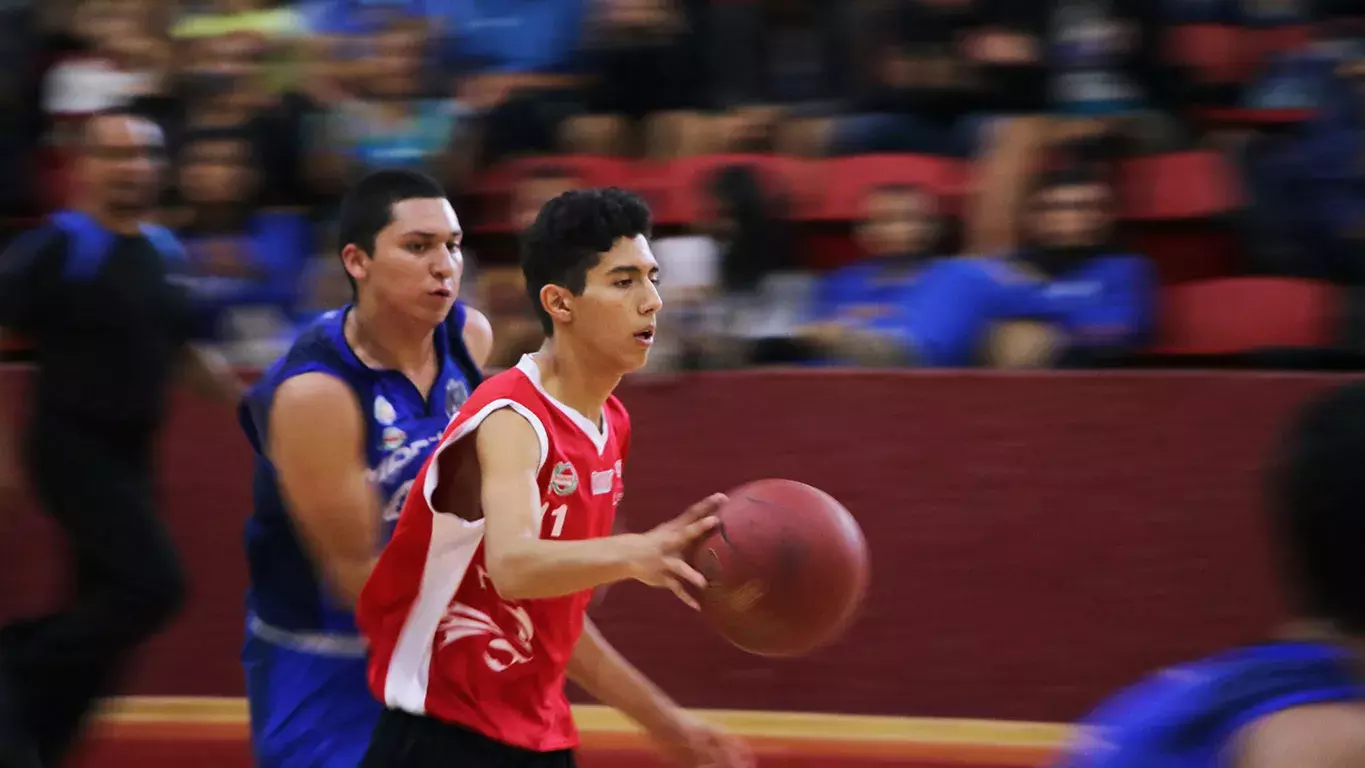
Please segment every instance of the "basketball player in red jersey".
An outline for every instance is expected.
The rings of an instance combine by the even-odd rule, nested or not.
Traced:
[[[685,587],[706,582],[680,555],[689,543],[714,527],[721,494],[702,501],[677,518],[644,534],[611,535],[632,430],[626,410],[612,393],[623,375],[645,364],[661,303],[656,287],[658,268],[647,242],[649,210],[639,198],[619,189],[569,191],[546,204],[524,238],[522,265],[528,290],[548,337],[544,345],[514,368],[482,383],[459,411],[416,479],[392,537],[359,598],[357,620],[370,645],[369,677],[372,691],[386,706],[362,765],[374,768],[572,767],[578,738],[564,688],[567,678],[642,725],[668,755],[681,765],[745,768],[753,763],[744,745],[681,710],[612,648],[584,614],[595,587],[629,579],[668,589],[695,606]]]

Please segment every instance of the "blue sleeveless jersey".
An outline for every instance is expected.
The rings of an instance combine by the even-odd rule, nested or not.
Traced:
[[[1227,747],[1242,728],[1263,717],[1298,706],[1365,699],[1365,685],[1352,669],[1352,659],[1340,648],[1323,644],[1294,642],[1250,646],[1167,669],[1123,691],[1103,704],[1084,723],[1078,739],[1059,764],[1059,768],[1202,768],[1232,765]]]
[[[282,498],[274,467],[266,456],[268,418],[275,392],[286,379],[309,372],[324,372],[345,381],[354,391],[366,421],[365,456],[382,511],[381,537],[377,548],[387,542],[414,478],[452,416],[480,380],[480,374],[462,339],[466,310],[458,301],[434,337],[440,361],[439,373],[425,401],[413,383],[398,371],[371,369],[356,357],[341,331],[349,306],[322,315],[303,331],[285,356],[271,366],[248,392],[239,408],[239,421],[256,454],[253,481],[253,513],[246,526],[245,538],[249,573],[248,612],[253,626],[267,632],[332,636],[357,634],[351,610],[338,604],[319,577],[298,538]]]

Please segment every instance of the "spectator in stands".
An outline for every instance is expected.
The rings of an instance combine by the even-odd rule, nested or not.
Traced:
[[[768,151],[778,142],[784,149],[810,145],[811,125],[839,113],[854,84],[851,3],[833,3],[816,0],[762,0],[758,2],[712,3],[709,14],[707,48],[710,54],[711,102],[723,115],[712,121],[712,151]]]
[[[906,343],[922,272],[937,253],[940,225],[935,196],[922,188],[907,186],[886,186],[874,190],[866,197],[864,219],[858,224],[856,234],[865,258],[825,276],[818,285],[812,314],[813,322],[803,329],[801,336],[818,360],[871,365],[909,363],[910,348]]]
[[[344,187],[347,181],[380,168],[404,167],[429,173],[451,187],[464,177],[469,167],[461,164],[463,140],[463,110],[455,100],[444,96],[429,98],[422,92],[421,71],[424,33],[412,23],[396,23],[369,38],[369,54],[356,61],[351,84],[355,95],[323,113],[310,145],[309,174],[320,189],[331,191]]]
[[[1035,7],[1037,28],[1046,42],[1050,69],[1048,86],[1050,109],[1060,116],[1051,134],[1055,141],[1101,134],[1116,135],[1144,152],[1168,150],[1187,140],[1175,115],[1181,107],[1175,69],[1162,57],[1164,32],[1158,3],[1141,0],[1031,0],[1026,4]]]
[[[107,108],[127,106],[137,98],[160,93],[170,66],[170,50],[163,40],[157,39],[136,5],[105,0],[87,0],[80,5],[72,22],[72,49],[47,71],[43,88],[43,108],[49,116],[56,119],[58,127],[74,130],[86,116]]]
[[[265,62],[265,76],[269,86],[281,89],[298,86],[308,27],[307,18],[290,4],[276,4],[260,0],[204,0],[198,8],[188,8],[169,33],[176,40],[194,42],[232,34],[241,35],[253,41],[256,54]]]
[[[258,209],[260,176],[249,135],[234,129],[204,129],[184,136],[178,159],[178,193],[184,205],[173,214],[189,259],[188,286],[196,305],[194,315],[198,337],[217,340],[239,363],[266,364],[290,341],[300,294],[300,280],[310,245],[306,219],[300,211]]]
[[[566,144],[570,151],[588,154],[624,154],[668,158],[695,154],[703,149],[704,124],[699,109],[705,80],[696,0],[601,0],[589,20],[586,55],[588,75],[587,108],[591,114],[575,118],[566,126]]]
[[[505,368],[514,365],[521,355],[535,351],[543,341],[543,329],[526,297],[524,277],[516,265],[485,265],[475,258],[476,289],[464,295],[477,296],[478,307],[487,317],[493,330],[494,346],[487,361],[490,368]],[[563,193],[582,185],[568,168],[549,163],[528,170],[515,184],[510,201],[510,219],[515,232],[520,233],[529,228],[545,203]],[[471,269],[471,253],[466,250],[466,275]]]
[[[163,127],[171,154],[178,157],[181,140],[187,135],[204,130],[237,130],[251,142],[251,157],[256,158],[264,175],[258,187],[270,204],[296,204],[300,198],[298,182],[301,136],[297,115],[285,108],[278,92],[264,76],[263,53],[251,34],[238,32],[199,39],[187,51],[187,66],[179,73],[175,91],[166,97],[141,99],[133,106],[137,111],[154,119]]]
[[[909,0],[901,3],[871,9],[862,23],[869,31],[864,44],[874,48],[868,74],[870,84],[852,107],[855,113],[831,118],[810,126],[822,150],[835,155],[877,152],[898,152],[966,157],[975,152],[977,122],[967,118],[984,107],[982,82],[963,42],[980,25],[978,0]]]
[[[585,5],[581,0],[544,0],[516,3],[481,2],[477,0],[444,0],[434,6],[433,23],[440,32],[442,68],[454,79],[454,90],[460,103],[475,113],[481,141],[480,154],[485,164],[515,153],[546,153],[562,147],[567,120],[583,114],[581,47]]]
[[[1036,367],[1063,364],[1097,364],[1131,351],[1146,341],[1151,323],[1155,289],[1151,268],[1145,258],[1123,252],[1109,241],[1113,215],[1113,193],[1109,185],[1092,175],[1067,170],[1047,174],[1031,197],[1026,217],[1027,246],[1013,257],[960,259],[944,262],[926,273],[909,329],[921,365],[963,365],[979,359],[997,367]]]
[[[1327,279],[1353,284],[1365,284],[1365,170],[1361,149],[1365,142],[1365,9],[1345,4],[1343,8],[1330,10],[1322,27],[1324,34],[1310,55],[1304,57],[1299,75],[1312,81],[1311,90],[1317,94],[1317,109],[1295,133],[1279,147],[1245,154],[1256,206],[1267,222],[1279,222],[1278,239],[1289,246],[1269,253],[1260,248],[1254,251],[1264,270],[1299,276]]]
[[[793,356],[794,339],[809,301],[810,279],[802,269],[790,228],[784,217],[786,200],[765,187],[756,172],[747,165],[723,167],[707,180],[703,206],[693,236],[658,239],[653,245],[663,278],[659,291],[669,307],[669,321],[660,327],[656,343],[654,367],[728,367],[749,363],[781,362]]]
[[[997,323],[991,334],[988,360],[998,366],[1099,363],[1128,354],[1148,340],[1156,296],[1155,278],[1147,258],[1118,249],[1111,238],[1116,205],[1112,186],[1084,169],[1079,172],[1060,172],[1045,178],[1032,199],[1028,218],[1030,238],[1023,252],[1008,264],[1021,282],[1001,292]]]
[[[1043,36],[1030,3],[1007,0],[975,0],[980,24],[966,33],[963,44],[967,58],[980,80],[983,116],[974,120],[979,153],[974,170],[981,181],[964,217],[967,243],[972,252],[992,252],[1016,246],[1018,237],[1016,212],[1021,209],[1035,147],[1047,132],[1048,120],[1041,116],[1045,108],[1048,65]]]

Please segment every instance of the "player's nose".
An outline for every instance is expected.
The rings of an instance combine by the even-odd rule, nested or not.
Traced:
[[[441,280],[451,279],[455,272],[455,259],[448,254],[432,259],[431,274],[435,277]]]
[[[651,281],[644,281],[647,288],[647,292],[645,300],[641,308],[641,312],[647,315],[651,315],[659,311],[663,305],[663,301],[656,285]]]

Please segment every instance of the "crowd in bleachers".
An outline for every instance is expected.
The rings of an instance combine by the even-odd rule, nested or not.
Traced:
[[[446,184],[467,231],[463,298],[491,316],[501,365],[540,342],[515,270],[515,236],[547,198],[576,185],[619,184],[644,194],[657,214],[655,245],[669,309],[652,367],[708,368],[767,363],[1025,367],[1115,365],[1150,356],[1350,345],[1352,298],[1365,276],[1365,4],[1339,0],[302,0],[9,0],[0,3],[0,158],[7,180],[0,204],[13,232],[56,208],[78,204],[76,126],[94,110],[123,106],[154,118],[166,134],[168,186],[160,216],[181,235],[193,266],[202,329],[242,364],[266,363],[313,315],[350,297],[331,236],[336,203],[349,181],[377,166],[423,168]]]

